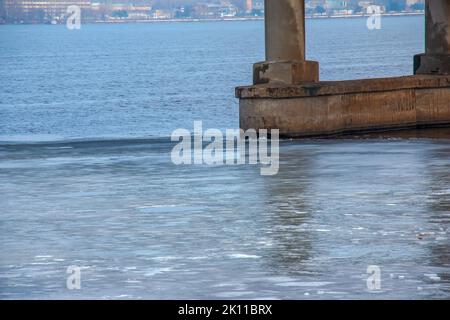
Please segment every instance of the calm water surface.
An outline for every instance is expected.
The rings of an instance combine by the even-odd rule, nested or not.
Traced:
[[[258,166],[174,166],[170,160],[171,143],[166,137],[177,127],[192,129],[194,120],[204,120],[204,127],[233,128],[238,126],[237,103],[233,96],[234,86],[251,82],[251,63],[263,59],[263,22],[220,22],[117,25],[85,25],[80,32],[70,32],[62,26],[0,26],[0,288],[0,299],[34,298],[152,298],[273,299],[382,298],[450,298],[450,129],[372,135],[341,139],[286,141],[281,144],[279,175],[262,177]],[[398,17],[383,19],[383,30],[368,32],[364,19],[308,20],[308,58],[320,60],[322,79],[343,79],[411,74],[413,54],[423,51],[423,17]],[[73,264],[82,268],[82,290],[72,292],[66,288],[66,269]],[[381,291],[369,291],[366,284],[368,265],[381,267]]]
[[[264,60],[264,36],[263,21],[255,22],[169,23],[113,25],[83,25],[80,31],[69,31],[63,26],[0,26],[0,141],[53,140],[169,136],[175,128],[192,128],[193,120],[203,120],[205,127],[220,128],[238,127],[238,110],[233,88],[251,83],[253,62]],[[321,78],[325,80],[404,75],[412,73],[413,54],[424,52],[423,17],[383,18],[382,30],[371,32],[367,29],[365,19],[344,19],[308,20],[308,58],[321,61]]]

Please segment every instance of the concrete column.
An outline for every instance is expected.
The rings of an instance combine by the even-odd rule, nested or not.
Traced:
[[[301,61],[305,60],[305,28],[304,5],[304,1],[300,0],[265,0],[265,30],[266,52],[266,61]]]
[[[265,0],[265,21],[266,61],[254,64],[254,84],[274,83],[293,84],[299,84],[305,82],[314,82],[319,80],[319,66],[318,62],[305,60],[305,8],[304,0]]]
[[[425,10],[425,38],[426,50],[425,54],[415,56],[414,63],[414,68],[415,74],[425,74],[450,75],[450,0],[427,0]]]

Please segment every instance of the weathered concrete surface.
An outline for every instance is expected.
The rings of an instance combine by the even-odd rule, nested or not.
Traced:
[[[300,84],[306,82],[315,82],[319,81],[319,63],[314,61],[298,61],[294,62],[288,61],[277,61],[275,62],[262,62],[254,64],[253,73],[254,78],[253,81],[254,84],[265,84],[270,83],[274,84],[278,83],[285,84]]]
[[[240,124],[243,129],[255,129],[270,128],[280,129],[280,134],[285,137],[294,137],[404,128],[450,124],[450,0],[426,0],[426,53],[414,57],[414,71],[417,76],[407,77],[330,82],[319,82],[319,63],[305,60],[305,33],[304,0],[265,0],[266,46],[266,61],[254,64],[253,86],[236,88],[236,95],[240,100]]]
[[[309,61],[305,61],[305,28],[304,7],[305,5],[303,0],[265,0],[265,32],[266,54],[266,61],[255,64],[254,69],[254,84],[271,83],[297,84],[303,82],[318,81],[319,77],[319,69],[318,62]]]
[[[242,129],[280,129],[280,135],[284,137],[297,137],[406,128],[421,126],[450,125],[450,76],[412,76],[407,77],[312,83],[294,86],[286,85],[261,85],[236,88],[236,95],[240,100],[240,125]]]
[[[305,31],[304,4],[304,0],[265,0],[265,32],[266,54],[266,61],[301,61],[305,60]]]
[[[414,70],[415,74],[433,74],[450,75],[450,1],[446,0],[430,0],[426,2],[425,20],[425,38],[426,50],[425,54],[416,55],[414,58]]]

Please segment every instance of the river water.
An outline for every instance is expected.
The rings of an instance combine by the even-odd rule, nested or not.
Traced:
[[[440,129],[376,134],[336,139],[310,139],[280,142],[280,172],[274,176],[261,176],[259,166],[243,165],[238,166],[174,165],[169,155],[173,146],[168,137],[175,128],[192,129],[194,120],[202,120],[205,128],[236,128],[238,124],[237,102],[233,95],[234,86],[251,83],[251,63],[263,59],[263,22],[168,23],[116,25],[83,25],[81,31],[70,31],[61,26],[0,26],[0,299],[30,298],[161,299],[174,298],[201,299],[395,299],[450,299],[450,129]],[[413,54],[423,52],[423,17],[384,17],[381,30],[367,31],[364,18],[308,20],[308,58],[320,60],[322,79],[344,79],[411,74]],[[66,285],[68,266],[81,267],[81,290],[69,290]],[[367,285],[369,265],[380,268],[380,288],[372,291]]]

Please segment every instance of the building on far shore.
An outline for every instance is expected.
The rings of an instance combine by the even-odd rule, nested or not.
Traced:
[[[135,2],[133,3],[130,2],[126,3],[110,3],[107,7],[108,16],[109,20],[120,19],[128,20],[126,19],[135,20],[147,20],[151,18],[151,17],[155,17],[155,13],[151,14],[152,6],[148,3],[139,3]],[[172,17],[169,13],[168,17],[169,19]],[[161,17],[162,13],[158,12]]]
[[[253,9],[253,0],[247,0],[246,3],[246,8],[247,12],[251,12]]]
[[[67,8],[72,5],[75,5],[79,7],[83,10],[88,10],[91,6],[91,0],[3,0],[6,19],[13,22],[48,22],[61,19],[67,16]]]

